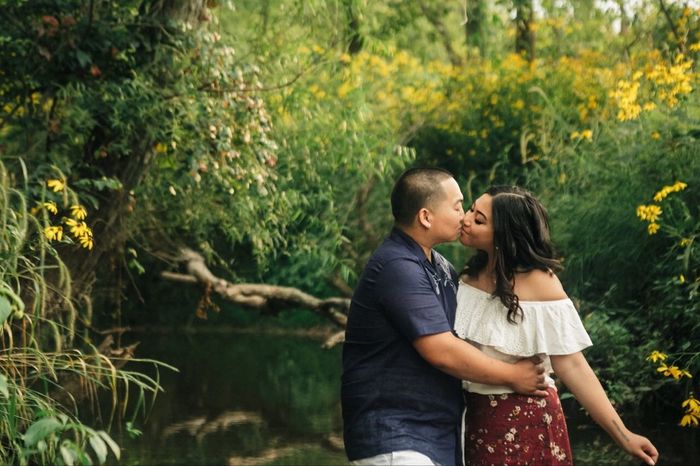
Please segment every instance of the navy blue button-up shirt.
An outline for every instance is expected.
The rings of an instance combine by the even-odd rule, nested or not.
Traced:
[[[413,239],[396,227],[390,235],[371,257],[355,290],[349,312],[343,354],[343,370],[341,394],[346,452],[351,461],[394,451],[413,450],[425,454],[435,462],[446,465],[461,463],[459,452],[459,427],[462,408],[461,381],[437,369],[422,358],[411,342],[421,336],[452,331],[455,317],[457,273],[439,253],[432,251],[432,262],[427,260],[422,249]]]

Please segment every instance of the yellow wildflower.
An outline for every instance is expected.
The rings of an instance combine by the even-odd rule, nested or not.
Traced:
[[[668,356],[664,353],[657,350],[653,350],[645,360],[654,362],[666,360]]]
[[[343,98],[350,92],[354,89],[354,86],[349,82],[343,82],[339,88],[338,87],[337,93],[340,98]]]
[[[166,144],[161,142],[158,142],[155,146],[155,151],[158,153],[163,153],[167,152],[168,149]]]
[[[65,188],[66,184],[64,180],[56,179],[49,179],[51,180],[47,180],[47,186],[50,188],[55,192],[59,192],[63,190]]]
[[[93,233],[89,226],[84,222],[79,222],[73,219],[68,218],[63,221],[69,227],[70,231],[84,248],[92,250],[93,246]]]
[[[637,207],[636,215],[643,221],[656,222],[662,213],[662,210],[660,206],[653,204],[649,205],[641,205]]]
[[[681,191],[687,188],[687,184],[678,180],[677,182],[670,186],[664,186],[661,190],[656,193],[653,198],[655,202],[659,202],[666,198],[670,193],[677,192]]]
[[[656,223],[650,223],[647,228],[648,230],[648,234],[651,235],[656,234],[660,228],[660,225]]]
[[[651,134],[651,138],[655,140],[659,140],[661,137],[660,133],[657,131],[653,131]]]
[[[639,91],[640,83],[637,81],[630,82],[622,80],[617,83],[617,89],[609,93],[615,100],[619,109],[617,117],[620,121],[634,120],[638,117],[642,110],[642,108],[637,101]]]
[[[61,226],[47,226],[44,230],[44,234],[46,238],[50,241],[61,241],[63,234],[63,230]]]
[[[691,394],[689,398],[685,400],[682,404],[682,407],[686,408],[689,412],[700,414],[700,402]]]
[[[683,274],[680,274],[679,276],[679,280],[680,284],[684,284],[686,280]]]
[[[79,237],[85,236],[87,235],[92,236],[92,231],[85,222],[78,222],[72,219],[66,219],[64,224],[68,225],[71,232],[74,236]]]
[[[583,122],[587,121],[589,113],[589,109],[583,105],[579,105],[578,108],[580,120]]]
[[[696,43],[691,44],[688,48],[689,51],[697,52],[700,51],[700,42],[696,42]]]
[[[684,427],[690,425],[694,426],[698,426],[699,425],[700,417],[696,416],[693,412],[688,414],[684,415],[679,424],[679,425]]]
[[[81,246],[89,250],[93,250],[93,241],[92,236],[90,236],[84,235],[86,236],[81,236],[79,239]]]
[[[51,201],[47,201],[49,202],[45,202],[42,204],[45,209],[53,214],[57,214],[58,210],[55,202]]]
[[[680,244],[679,242],[680,247],[684,247],[688,246],[691,242],[691,239],[689,238],[683,238],[682,240],[681,238]]]
[[[71,215],[76,219],[81,220],[85,219],[87,215],[87,213],[84,207],[78,204],[75,204],[70,207],[71,211]]]
[[[657,368],[657,372],[662,372],[664,376],[671,377],[678,380],[683,376],[690,373],[686,371],[681,371],[676,365],[668,366],[665,364],[663,364]]]

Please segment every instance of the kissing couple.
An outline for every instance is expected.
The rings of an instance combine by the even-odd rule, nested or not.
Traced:
[[[416,168],[405,171],[396,181],[390,198],[395,227],[379,248],[372,254],[354,291],[350,307],[343,350],[341,395],[346,453],[352,465],[573,465],[566,423],[553,376],[562,381],[592,417],[624,451],[652,466],[658,459],[658,451],[648,439],[627,430],[581,351],[592,343],[573,304],[555,273],[562,269],[551,240],[546,210],[534,195],[517,186],[495,186],[488,189],[465,212],[460,187],[450,172],[435,168]],[[432,247],[455,240],[475,251],[460,274]]]

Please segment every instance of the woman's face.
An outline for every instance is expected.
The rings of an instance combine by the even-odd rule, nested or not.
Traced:
[[[484,194],[476,200],[465,214],[462,228],[460,236],[460,242],[465,246],[485,251],[491,254],[493,251],[493,239],[494,235],[492,213],[492,198],[489,194]]]

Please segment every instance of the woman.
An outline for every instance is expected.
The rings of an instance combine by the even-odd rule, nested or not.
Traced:
[[[467,263],[459,286],[455,332],[488,355],[509,362],[536,355],[543,357],[548,373],[555,372],[593,418],[627,452],[653,466],[658,458],[657,450],[648,439],[629,431],[613,408],[597,378],[581,353],[591,342],[572,303],[554,272],[561,268],[550,239],[547,214],[540,202],[524,189],[497,185],[477,199],[465,215],[460,242],[478,251]],[[465,461],[467,465],[496,464],[572,465],[572,458],[566,424],[553,379],[548,378],[549,395],[542,399],[515,394],[506,387],[464,382],[468,393],[464,444]]]

